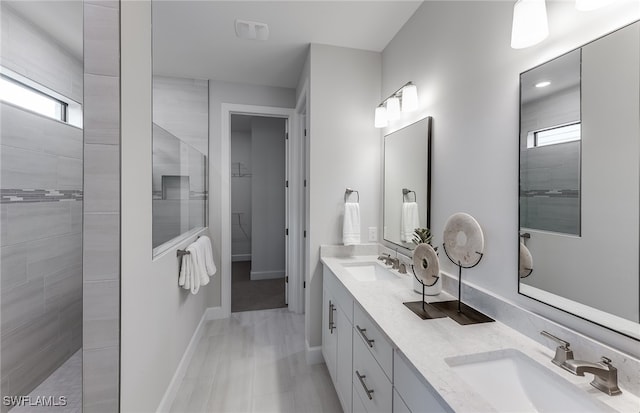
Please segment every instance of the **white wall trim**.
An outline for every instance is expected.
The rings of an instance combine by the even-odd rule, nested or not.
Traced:
[[[221,103],[221,152],[220,156],[221,162],[220,166],[221,178],[221,215],[222,219],[221,232],[222,243],[221,248],[221,300],[223,312],[228,317],[231,313],[231,219],[231,186],[230,165],[231,147],[230,118],[232,114],[279,117],[287,119],[291,142],[291,135],[297,129],[292,127],[295,120],[295,110],[290,108],[225,103]],[[296,291],[292,283],[299,280],[294,280],[290,276],[289,291]],[[292,297],[293,294],[289,294],[289,300],[290,306],[294,300],[300,297]],[[287,261],[286,268],[291,268]],[[289,253],[288,260],[292,259]]]
[[[250,254],[234,254],[236,255],[232,255],[232,262],[247,261],[251,261],[252,257],[252,255]]]
[[[217,307],[208,307],[205,311],[203,316],[205,320],[209,321],[210,320],[215,320],[219,319],[228,318],[228,314],[227,316],[221,306]]]
[[[322,354],[322,350],[321,346],[310,347],[308,342],[309,341],[305,340],[306,350],[306,361],[308,365],[320,364],[325,362],[324,358]]]
[[[209,309],[208,307],[203,314],[182,357],[170,382],[164,394],[156,411],[158,413],[168,413],[181,385],[189,365],[202,335],[204,323],[208,320],[207,315]]]

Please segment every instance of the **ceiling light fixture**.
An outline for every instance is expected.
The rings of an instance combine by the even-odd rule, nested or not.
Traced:
[[[269,35],[269,29],[267,24],[258,22],[237,19],[235,22],[235,30],[237,38],[252,40],[259,40],[264,41],[268,39]]]
[[[387,127],[389,120],[395,120],[399,118],[401,112],[410,112],[418,109],[418,99],[417,88],[412,82],[408,82],[384,100],[375,108],[375,115],[374,126],[377,128]]]
[[[536,84],[535,85],[536,88],[543,88],[548,86],[552,83],[549,81],[543,81]]]
[[[515,49],[520,49],[532,46],[544,40],[548,35],[548,25],[545,0],[519,0],[514,4],[512,27],[511,47]]]

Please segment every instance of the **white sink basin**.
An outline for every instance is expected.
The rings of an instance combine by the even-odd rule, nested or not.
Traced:
[[[613,412],[614,410],[566,380],[550,371],[518,350],[512,349],[448,358],[444,360],[460,377],[464,381],[499,412],[560,412],[565,413],[574,412],[578,413],[593,412]]]
[[[343,265],[354,278],[359,281],[368,281],[389,280],[398,279],[398,277],[379,263],[375,261],[370,262],[366,262],[344,263]]]

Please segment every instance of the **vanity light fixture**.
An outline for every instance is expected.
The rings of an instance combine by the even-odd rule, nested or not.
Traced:
[[[529,47],[539,43],[548,36],[548,25],[545,0],[519,0],[514,4],[512,27],[511,47],[515,49],[520,49]]]
[[[549,81],[542,81],[536,84],[535,85],[536,88],[543,88],[548,86],[552,83]]]
[[[375,108],[375,117],[374,126],[377,128],[382,128],[387,126],[389,120],[395,120],[399,118],[401,112],[408,112],[415,111],[418,107],[418,99],[417,88],[412,82],[408,82],[384,100]]]

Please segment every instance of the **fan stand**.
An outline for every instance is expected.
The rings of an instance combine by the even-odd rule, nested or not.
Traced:
[[[430,319],[444,318],[448,316],[447,315],[433,306],[425,301],[425,287],[431,287],[435,285],[441,277],[437,276],[435,277],[435,281],[429,285],[424,283],[415,273],[415,269],[413,265],[411,265],[412,271],[416,279],[422,286],[422,301],[406,302],[402,303],[423,320]]]
[[[446,249],[446,246],[443,242],[443,248],[447,257],[450,261],[458,266],[458,300],[454,300],[432,303],[431,306],[437,309],[461,325],[467,325],[491,322],[495,321],[495,320],[461,302],[462,282],[462,268],[468,269],[477,266],[483,258],[483,253],[475,251],[479,256],[478,261],[474,264],[470,266],[463,266],[460,261],[455,262],[449,255]]]

